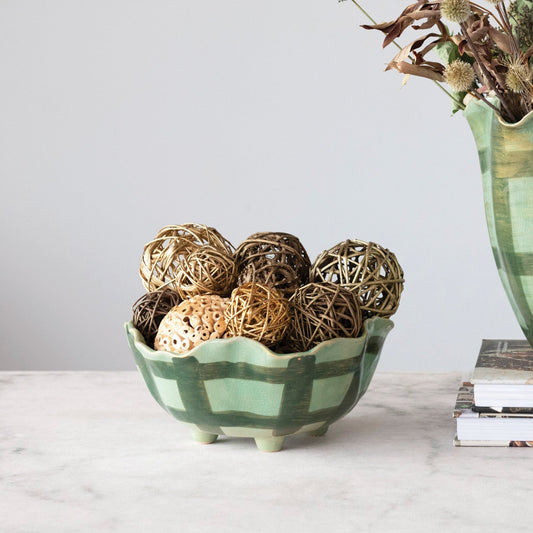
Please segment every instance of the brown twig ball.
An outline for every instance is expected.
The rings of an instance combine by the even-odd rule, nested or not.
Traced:
[[[143,336],[147,345],[153,347],[156,334],[161,321],[168,312],[180,302],[180,297],[176,292],[170,289],[162,289],[162,290],[151,292],[144,295],[135,302],[132,309],[133,313],[132,322],[134,326]]]
[[[281,341],[286,333],[290,323],[289,305],[287,299],[277,290],[262,284],[254,282],[248,282],[234,289],[231,295],[230,301],[226,309],[225,314],[227,325],[228,336],[244,336],[258,341],[268,346],[272,346]]]
[[[211,339],[223,338],[226,333],[226,324],[224,313],[228,300],[217,295],[197,295],[182,302],[169,311],[160,323],[155,340],[155,349],[177,353],[184,353],[204,342]]]
[[[323,341],[339,337],[356,337],[359,333],[362,322],[362,316],[357,297],[355,294],[337,284],[326,282],[320,283],[310,283],[300,288],[290,300],[292,322],[289,336],[291,345],[295,351],[306,351]]]
[[[284,296],[290,297],[300,285],[307,283],[311,264],[307,252],[297,237],[287,233],[273,232],[261,232],[252,235],[240,244],[235,253],[238,272],[238,284],[241,285],[251,281],[263,284],[281,291]]]
[[[364,319],[373,316],[389,317],[397,311],[404,282],[403,270],[392,252],[375,243],[358,240],[347,240],[319,254],[312,267],[310,278],[312,282],[328,281],[338,284],[357,294]]]
[[[154,239],[145,245],[139,271],[143,284],[149,292],[164,287],[168,287],[181,292],[177,278],[183,270],[183,264],[193,252],[203,247],[210,247],[229,257],[233,255],[233,246],[216,229],[197,224],[186,224],[179,226],[166,226],[159,231]],[[187,292],[183,292],[182,297],[186,296]]]

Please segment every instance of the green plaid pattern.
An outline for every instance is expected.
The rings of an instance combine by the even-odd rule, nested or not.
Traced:
[[[366,321],[366,334],[356,339],[334,339],[303,354],[275,355],[258,342],[244,338],[221,339],[207,342],[195,348],[190,356],[174,356],[166,352],[156,352],[145,345],[142,336],[130,323],[126,324],[128,340],[138,367],[152,395],[159,404],[175,418],[190,425],[192,429],[206,434],[257,437],[278,437],[303,432],[318,432],[350,411],[366,391],[376,367],[384,341],[393,324],[389,319],[375,318]]]
[[[499,275],[516,317],[529,342],[533,343],[533,115],[528,116],[519,123],[511,126],[505,125],[500,122],[492,109],[481,102],[471,102],[466,109],[465,114],[476,139],[482,173],[486,216],[490,240]]]

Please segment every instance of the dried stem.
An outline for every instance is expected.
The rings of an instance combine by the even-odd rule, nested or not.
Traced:
[[[518,57],[520,56],[520,47],[518,42],[514,35],[505,4],[502,3],[497,6],[497,9],[504,22],[504,25],[502,25],[502,29],[510,36],[515,55]]]
[[[485,7],[475,3],[475,2],[470,1],[470,5],[489,15],[494,18],[494,19],[503,29],[504,25],[503,22],[497,17],[495,13]]]
[[[514,114],[501,94],[498,88],[495,80],[480,57],[475,45],[470,36],[468,29],[463,22],[460,26],[473,56],[486,79],[487,84],[490,89],[493,90],[509,117],[515,120]]]
[[[499,109],[495,106],[481,93],[479,93],[475,91],[468,91],[468,95],[469,94],[479,100],[481,100],[490,107],[498,114],[500,114],[500,109]]]

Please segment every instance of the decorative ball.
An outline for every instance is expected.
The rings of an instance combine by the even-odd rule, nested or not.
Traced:
[[[291,297],[290,301],[292,316],[292,321],[290,333],[290,345],[294,351],[306,351],[323,341],[339,337],[358,337],[362,322],[362,316],[357,297],[354,293],[336,284],[327,282],[310,283],[302,287]]]
[[[248,282],[257,282],[279,290],[287,298],[291,296],[299,286],[307,283],[311,264],[307,253],[298,238],[288,233],[270,232],[260,232],[252,235],[240,244],[235,253],[238,272],[237,284],[241,285]]]
[[[175,306],[180,302],[180,297],[176,292],[169,289],[162,289],[162,290],[151,292],[144,295],[135,302],[132,307],[133,315],[132,322],[134,326],[143,336],[147,345],[153,347],[155,337],[160,323],[166,314]]]
[[[170,310],[160,323],[154,345],[156,350],[180,353],[184,353],[197,346],[204,341],[224,337],[226,332],[226,324],[224,313],[228,300],[217,295],[197,295],[182,302]]]
[[[216,229],[201,225],[192,223],[179,226],[166,226],[159,231],[154,239],[145,245],[139,271],[143,284],[149,292],[164,287],[168,287],[178,291],[184,297],[188,295],[186,291],[181,291],[177,279],[182,273],[184,265],[191,253],[203,247],[210,247],[225,255],[224,265],[233,255],[233,246]],[[210,278],[217,277],[214,273],[210,273]],[[218,288],[214,292],[218,292]]]
[[[364,319],[373,316],[389,317],[397,311],[404,282],[404,276],[403,271],[394,254],[378,244],[357,240],[347,240],[319,254],[312,267],[310,278],[311,282],[328,281],[338,284],[357,294]]]
[[[236,265],[233,256],[224,250],[209,246],[204,246],[196,249],[180,261],[176,273],[173,284],[180,295],[184,298],[190,296],[208,294],[216,294],[222,296],[228,296],[236,284]]]
[[[248,282],[234,289],[225,312],[228,336],[244,336],[258,341],[268,346],[272,346],[282,340],[287,331],[290,324],[289,304],[280,291],[256,282]]]

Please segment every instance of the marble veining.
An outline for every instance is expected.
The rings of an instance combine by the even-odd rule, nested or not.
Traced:
[[[0,533],[103,531],[108,532],[155,531],[201,532],[213,529],[231,532],[298,532],[302,531],[371,532],[453,531],[486,532],[501,530],[530,531],[531,513],[527,504],[532,491],[533,451],[529,448],[453,448],[454,422],[451,416],[460,374],[377,373],[361,402],[346,417],[332,425],[325,437],[294,436],[286,439],[284,451],[272,455],[258,452],[252,439],[222,438],[214,444],[203,446],[191,441],[188,428],[166,414],[151,398],[140,376],[134,372],[1,372],[0,377]]]

